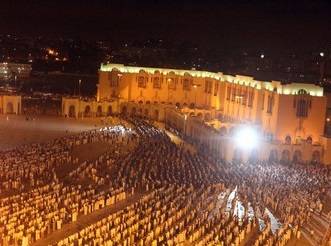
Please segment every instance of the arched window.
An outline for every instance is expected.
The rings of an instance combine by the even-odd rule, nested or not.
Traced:
[[[310,136],[308,136],[306,141],[308,144],[312,144],[312,137]]]
[[[274,100],[272,95],[270,95],[268,96],[267,107],[267,113],[268,113],[272,114],[273,104],[273,102]]]
[[[183,90],[189,91],[191,88],[191,79],[188,78],[184,78],[183,81]]]
[[[285,144],[291,144],[291,138],[288,134],[285,138]]]
[[[300,89],[300,91],[299,89],[297,94],[300,95],[309,95],[307,91],[303,89]]]
[[[146,81],[144,76],[138,76],[138,87],[141,88],[146,88]]]
[[[161,89],[161,82],[160,77],[154,77],[153,80],[153,88],[156,89]]]
[[[296,106],[296,116],[299,117],[307,117],[308,115],[308,111],[309,103],[308,99],[302,98],[301,98],[297,101]]]

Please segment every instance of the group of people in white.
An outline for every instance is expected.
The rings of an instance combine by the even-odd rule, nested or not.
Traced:
[[[331,181],[331,174],[329,168],[314,166],[286,166],[275,163],[260,162],[248,163],[214,161],[173,143],[164,130],[158,128],[140,119],[128,118],[121,125],[107,127],[57,139],[49,142],[22,146],[12,150],[0,152],[0,245],[31,245],[47,239],[55,231],[64,230],[66,225],[78,222],[81,216],[93,215],[95,211],[128,201],[117,210],[95,220],[73,233],[64,233],[62,237],[50,243],[56,245],[271,245],[285,245],[292,240],[301,240],[302,234],[309,219],[315,216],[326,217],[324,204]],[[82,161],[72,155],[73,150],[82,144],[92,144],[98,142],[105,142],[113,147],[93,160]],[[314,236],[313,239],[320,243],[321,238]]]

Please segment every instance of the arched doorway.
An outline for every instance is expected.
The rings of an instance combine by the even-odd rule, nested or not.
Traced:
[[[211,117],[209,113],[206,113],[205,116],[205,121],[210,121],[211,119]]]
[[[13,103],[12,102],[8,102],[7,104],[6,111],[7,114],[14,114],[14,110]]]
[[[159,112],[160,111],[156,110],[154,112],[154,120],[158,121],[159,119]]]
[[[233,161],[240,161],[238,162],[242,161],[242,151],[239,149],[235,149],[233,155]]]
[[[144,109],[140,108],[138,110],[138,116],[141,117],[143,116],[143,110]]]
[[[88,104],[85,108],[84,113],[84,117],[88,117],[91,116],[91,108]]]
[[[282,153],[281,160],[282,162],[287,164],[288,162],[289,164],[290,158],[290,154],[289,150],[283,150]]]
[[[147,109],[145,109],[144,114],[144,115],[147,119],[149,116],[149,110]]]
[[[302,155],[301,151],[297,150],[296,150],[293,155],[293,157],[292,162],[298,164],[296,163],[301,163],[302,161]]]
[[[224,126],[219,129],[221,130],[219,130],[221,135],[223,136],[227,135],[227,128]]]
[[[278,153],[276,149],[272,149],[270,152],[269,157],[269,162],[278,162]]]
[[[74,105],[70,105],[69,110],[69,117],[74,118],[76,117],[75,106]]]
[[[285,144],[291,144],[291,138],[288,134],[285,138]]]
[[[312,144],[312,137],[310,136],[308,136],[306,141],[308,144]]]
[[[102,107],[100,104],[97,108],[97,117],[98,117],[102,116]]]
[[[253,149],[250,154],[249,158],[249,162],[252,163],[256,163],[258,160],[258,153],[257,149]]]
[[[194,117],[195,116],[194,112],[190,112],[189,115],[190,117]]]
[[[313,150],[312,157],[312,163],[315,164],[319,164],[320,162],[321,154],[320,156],[320,151],[316,150],[314,152]]]
[[[107,112],[107,116],[111,116],[112,114],[112,106],[110,105],[109,104]]]
[[[125,106],[123,106],[121,112],[124,116],[125,115],[127,114],[127,107]]]
[[[131,110],[131,116],[135,116],[136,115],[136,111],[137,111],[135,107],[134,106]]]

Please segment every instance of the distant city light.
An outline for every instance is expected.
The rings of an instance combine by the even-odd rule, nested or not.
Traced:
[[[262,59],[266,56],[263,54],[261,54],[260,57]]]
[[[324,57],[325,53],[324,55],[324,52],[320,52],[320,56],[323,57]]]

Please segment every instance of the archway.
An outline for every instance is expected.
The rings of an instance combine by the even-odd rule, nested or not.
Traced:
[[[178,102],[174,105],[178,108],[180,108],[180,103]]]
[[[290,160],[290,154],[289,150],[283,150],[282,152],[281,161],[285,163],[288,163]]]
[[[76,117],[75,106],[74,105],[70,105],[69,110],[69,117],[74,118]]]
[[[235,127],[231,127],[229,130],[229,134],[230,136],[234,136],[236,130]]]
[[[205,121],[210,121],[211,119],[210,113],[206,113],[204,119],[205,117]]]
[[[194,112],[190,112],[189,115],[190,117],[194,117],[195,116]]]
[[[126,115],[127,113],[127,107],[125,106],[123,106],[121,112],[121,114]]]
[[[222,136],[228,135],[227,134],[227,128],[224,126],[220,128],[219,131]]]
[[[202,120],[203,118],[203,114],[201,112],[197,114],[197,117]]]
[[[112,114],[112,106],[110,105],[109,104],[107,112],[107,116],[113,115]]]
[[[190,108],[192,109],[195,108],[195,104],[194,103],[190,103],[189,109]]]
[[[89,117],[91,114],[91,109],[89,105],[88,104],[85,108],[84,113],[84,117]]]
[[[147,119],[149,116],[149,110],[147,109],[145,109],[144,114],[144,115]]]
[[[96,116],[98,117],[102,116],[102,107],[100,104],[97,108],[97,112]]]
[[[239,149],[235,149],[233,155],[233,161],[242,161],[242,151]]]
[[[13,103],[12,102],[8,102],[7,104],[6,111],[7,114],[14,114],[14,110]]]
[[[288,134],[285,138],[285,144],[291,144],[291,138]]]
[[[312,144],[312,137],[310,136],[308,136],[306,141],[308,144]]]
[[[143,110],[144,109],[140,108],[138,110],[138,116],[141,117],[143,116]]]
[[[278,162],[278,153],[276,149],[272,149],[270,152],[269,157],[269,162]]]
[[[158,121],[159,119],[159,112],[160,111],[156,110],[154,112],[154,120]]]
[[[258,153],[257,149],[253,149],[250,154],[249,158],[249,162],[252,163],[256,163],[258,160]]]
[[[131,110],[131,116],[135,116],[136,115],[136,111],[137,111],[135,107],[134,106]]]
[[[302,160],[302,155],[301,151],[297,150],[296,150],[293,155],[293,157],[292,162],[295,163],[300,163]]]
[[[313,150],[312,157],[312,163],[315,164],[319,164],[320,162],[321,154],[320,156],[320,151],[316,150],[314,152]]]

